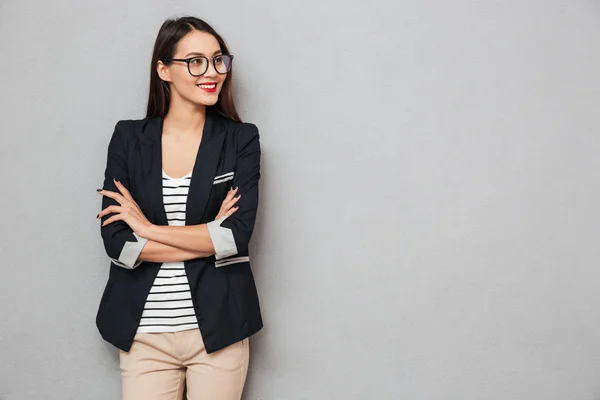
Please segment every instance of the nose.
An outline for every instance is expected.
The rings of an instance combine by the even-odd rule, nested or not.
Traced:
[[[212,60],[210,60],[208,64],[208,68],[207,70],[203,76],[208,77],[213,77],[217,75],[218,74],[214,65],[214,61]]]

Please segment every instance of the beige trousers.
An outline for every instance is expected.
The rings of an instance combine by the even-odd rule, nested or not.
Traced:
[[[246,378],[249,361],[249,338],[207,355],[199,330],[195,329],[171,333],[138,333],[129,352],[120,350],[120,364],[122,380],[122,400],[181,400],[185,385],[187,392],[187,400],[240,400]]]

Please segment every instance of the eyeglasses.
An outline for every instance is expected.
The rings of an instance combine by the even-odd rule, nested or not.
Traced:
[[[203,56],[196,56],[185,59],[163,59],[162,62],[170,62],[175,61],[187,63],[189,73],[193,76],[203,76],[208,70],[210,60],[208,58]],[[232,55],[218,55],[211,59],[216,72],[220,74],[227,74],[231,69],[234,56]]]

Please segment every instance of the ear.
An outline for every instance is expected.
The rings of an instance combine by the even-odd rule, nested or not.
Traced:
[[[157,72],[160,79],[166,82],[170,82],[172,81],[169,75],[169,67],[159,60],[156,67]]]

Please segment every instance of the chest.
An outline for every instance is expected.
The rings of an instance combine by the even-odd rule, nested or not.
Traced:
[[[190,173],[193,170],[202,138],[201,135],[185,137],[180,137],[173,135],[163,135],[161,139],[162,142],[161,147],[162,152],[161,157],[161,162],[162,170],[166,172],[171,177],[178,178]]]

